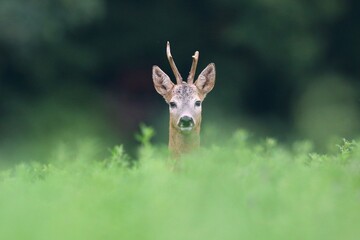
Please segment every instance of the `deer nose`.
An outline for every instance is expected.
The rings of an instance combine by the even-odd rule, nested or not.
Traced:
[[[192,118],[188,116],[184,116],[180,118],[179,125],[181,127],[192,127],[194,124],[194,122]]]

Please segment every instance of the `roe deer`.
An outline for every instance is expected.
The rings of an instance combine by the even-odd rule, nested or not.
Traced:
[[[212,90],[215,84],[215,78],[216,72],[214,63],[210,63],[200,74],[196,81],[194,82],[195,74],[199,56],[199,52],[197,50],[192,57],[193,59],[187,82],[184,82],[176,66],[170,51],[170,44],[168,41],[166,51],[168,60],[176,79],[176,85],[171,81],[168,75],[161,70],[158,66],[153,66],[152,72],[152,76],[155,88],[158,93],[163,96],[165,100],[169,105],[170,118],[169,127],[169,149],[173,158],[178,158],[182,154],[198,148],[200,145],[200,132],[202,103],[207,94]]]

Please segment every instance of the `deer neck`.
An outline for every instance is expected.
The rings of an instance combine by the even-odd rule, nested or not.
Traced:
[[[188,134],[181,133],[179,130],[170,124],[169,133],[169,149],[172,157],[177,158],[181,156],[182,154],[187,153],[199,148],[200,146],[200,124],[198,124],[192,132]]]

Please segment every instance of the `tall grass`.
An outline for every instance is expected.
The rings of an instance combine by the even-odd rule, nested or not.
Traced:
[[[250,143],[245,132],[237,131],[229,141],[220,145],[215,145],[184,157],[174,170],[174,163],[167,157],[165,148],[151,145],[145,136],[137,136],[143,142],[138,159],[130,160],[121,146],[114,147],[106,160],[96,159],[95,147],[87,143],[76,152],[71,146],[58,149],[48,164],[31,163],[21,164],[15,167],[1,172],[0,179],[0,239],[52,240],[75,239],[152,239],[157,240],[214,239],[357,239],[360,235],[360,148],[356,142],[343,141],[339,146],[334,146],[337,150],[335,154],[321,155],[313,153],[310,144],[306,142],[296,143],[290,149],[279,145],[272,139],[265,140],[260,143]]]

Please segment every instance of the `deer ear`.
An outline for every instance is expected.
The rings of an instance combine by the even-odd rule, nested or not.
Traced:
[[[198,78],[195,83],[196,87],[204,94],[204,96],[212,90],[215,84],[215,79],[216,75],[215,64],[213,63],[211,63],[201,72]]]
[[[156,90],[159,94],[164,96],[173,88],[174,84],[170,79],[168,75],[161,70],[158,66],[153,66],[152,72],[152,76],[154,84],[154,86]]]

